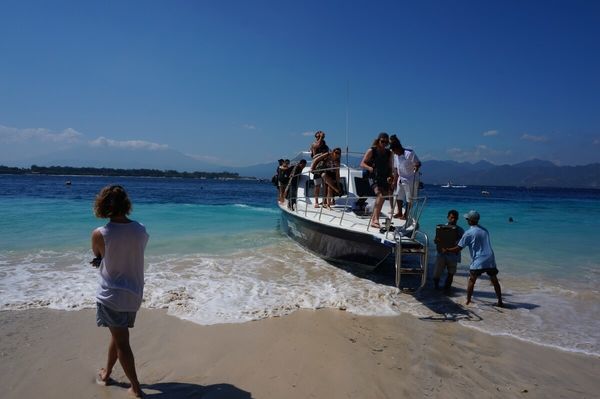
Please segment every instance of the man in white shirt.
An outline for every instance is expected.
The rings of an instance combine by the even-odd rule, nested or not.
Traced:
[[[398,205],[398,211],[394,217],[406,220],[411,207],[412,199],[417,196],[419,182],[417,173],[421,165],[420,161],[412,149],[408,149],[403,147],[395,134],[390,137],[390,147],[394,154],[394,178],[396,202]],[[403,215],[403,203],[406,202],[406,210]]]

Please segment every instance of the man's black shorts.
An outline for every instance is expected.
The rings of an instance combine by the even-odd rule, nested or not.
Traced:
[[[499,273],[497,268],[485,268],[483,269],[478,269],[470,270],[470,274],[474,277],[480,277],[483,273],[487,273],[488,276],[495,276]]]

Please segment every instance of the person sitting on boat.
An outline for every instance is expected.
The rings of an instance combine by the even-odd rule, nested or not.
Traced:
[[[386,132],[381,132],[370,147],[365,153],[360,165],[362,168],[367,170],[369,174],[369,182],[376,195],[376,199],[370,223],[371,227],[380,228],[379,219],[382,207],[385,200],[384,196],[388,196],[393,178],[393,161],[392,152],[387,147],[389,143],[389,136]]]
[[[479,225],[480,214],[476,210],[471,210],[464,216],[470,227],[464,234],[456,246],[449,248],[443,248],[442,253],[458,253],[464,248],[468,246],[472,260],[470,267],[470,273],[467,290],[467,298],[466,305],[470,304],[475,284],[478,277],[487,272],[494,287],[497,298],[497,307],[503,307],[500,283],[497,278],[498,270],[496,265],[495,256],[491,244],[489,233],[485,228]]]
[[[298,163],[294,165],[289,168],[290,172],[290,176],[289,181],[284,193],[284,197],[288,199],[288,209],[293,210],[295,209],[296,199],[297,195],[297,191],[299,178],[303,170],[306,166],[307,162],[305,159],[301,159]]]
[[[399,211],[394,216],[394,217],[406,220],[412,204],[412,199],[417,196],[418,184],[417,173],[421,165],[420,161],[413,150],[409,149],[403,147],[396,135],[392,135],[390,139],[390,148],[394,154],[394,179],[396,203]],[[406,201],[406,210],[403,215],[403,202]],[[392,208],[392,213],[395,211]]]
[[[316,165],[321,171],[321,177],[324,181],[326,190],[323,205],[324,207],[329,208],[335,204],[333,198],[334,194],[340,194],[340,177],[339,170],[341,155],[341,148],[337,147],[332,151],[318,155],[313,161],[313,165]]]
[[[278,199],[279,203],[283,203],[285,200],[284,195],[284,191],[287,186],[289,179],[289,172],[288,170],[290,161],[287,158],[283,163],[278,169],[278,183],[279,197]]]
[[[453,277],[457,269],[457,265],[461,260],[460,253],[442,253],[443,244],[455,246],[463,235],[464,231],[457,223],[459,215],[457,211],[453,209],[447,213],[447,223],[445,226],[441,225],[442,230],[438,227],[434,241],[437,247],[437,255],[434,274],[433,276],[434,288],[439,290],[439,282],[444,269],[447,269],[447,275],[444,287],[446,291],[450,291],[453,280]],[[440,236],[443,231],[448,235],[447,237]],[[447,244],[443,242],[445,239],[452,242]]]
[[[317,167],[318,165],[314,162],[315,158],[321,154],[329,152],[329,148],[325,141],[325,133],[319,130],[315,134],[315,141],[311,144],[310,149],[311,157],[313,160],[311,167],[312,172],[313,170],[314,182],[314,194],[315,200],[314,207],[317,208],[319,207],[319,199],[320,191],[323,181],[321,177],[321,173]]]

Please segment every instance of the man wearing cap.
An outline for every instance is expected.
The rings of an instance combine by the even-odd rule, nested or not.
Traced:
[[[468,281],[467,296],[467,300],[466,304],[470,305],[476,279],[484,273],[488,274],[493,285],[498,300],[497,307],[503,307],[500,284],[497,278],[498,270],[496,266],[495,258],[488,231],[478,224],[480,217],[479,212],[472,210],[464,215],[470,227],[464,234],[456,246],[451,248],[443,248],[442,253],[458,253],[468,245],[472,261],[470,268],[470,276]]]

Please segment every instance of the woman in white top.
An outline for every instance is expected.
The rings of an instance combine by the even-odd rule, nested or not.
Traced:
[[[109,218],[110,222],[92,232],[92,250],[96,258],[91,262],[95,267],[99,267],[99,285],[96,296],[97,304],[97,325],[110,328],[111,336],[106,367],[98,372],[97,382],[105,385],[111,382],[110,376],[117,358],[131,384],[129,391],[134,397],[142,397],[143,393],[136,373],[134,356],[130,346],[128,329],[133,327],[136,315],[142,302],[144,282],[144,251],[149,237],[143,225],[126,217],[131,211],[131,203],[123,187],[116,185],[104,187],[96,197],[94,208],[95,215],[100,218]]]

